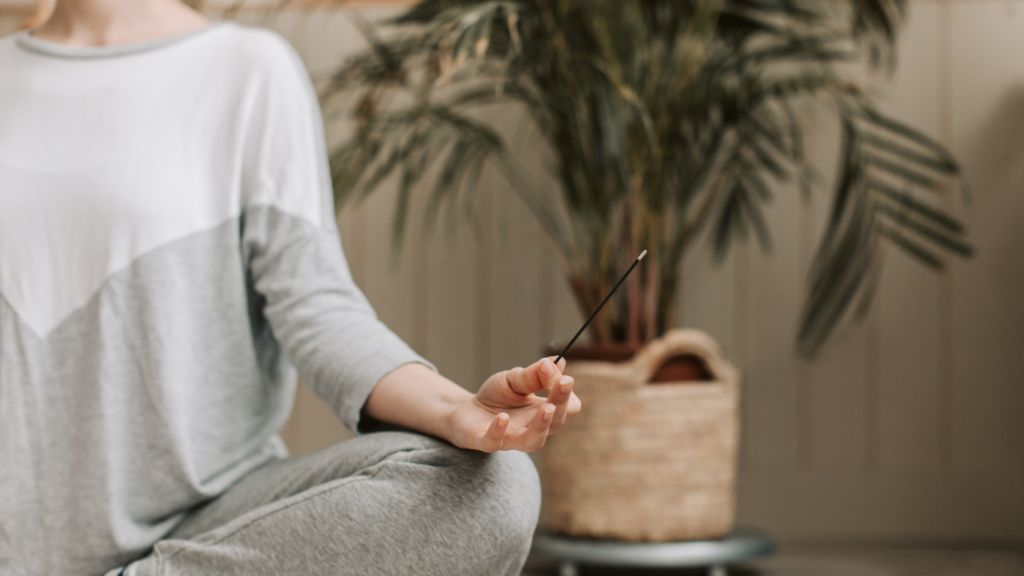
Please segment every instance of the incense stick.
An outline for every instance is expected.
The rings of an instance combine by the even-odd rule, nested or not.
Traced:
[[[555,365],[562,359],[573,344],[584,331],[589,324],[596,316],[626,278],[643,258],[647,254],[645,249],[632,264],[593,313],[563,350],[555,361]]]

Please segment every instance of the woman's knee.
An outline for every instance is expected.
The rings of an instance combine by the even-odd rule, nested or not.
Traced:
[[[441,451],[450,464],[445,482],[451,502],[455,502],[453,529],[461,534],[464,542],[475,542],[474,549],[465,554],[464,561],[490,574],[513,574],[518,572],[529,551],[540,508],[540,486],[537,472],[530,458],[522,452],[507,451],[490,454],[458,449],[447,445]]]
[[[501,512],[505,518],[505,525],[502,529],[508,531],[507,537],[531,539],[540,509],[541,496],[539,479],[535,466],[527,454],[516,451],[504,451],[485,456],[491,460],[491,470],[487,475],[489,482],[484,488],[482,497],[491,500],[496,510]]]
[[[540,507],[540,486],[536,469],[528,456],[520,452],[500,452],[492,454],[456,448],[450,444],[427,436],[403,433],[376,433],[355,439],[347,454],[364,463],[356,466],[369,481],[350,485],[361,494],[357,497],[340,490],[338,496],[347,498],[342,507],[350,514],[369,500],[389,503],[394,508],[384,512],[368,508],[367,512],[382,521],[370,528],[367,536],[374,541],[394,540],[419,550],[415,556],[432,567],[433,573],[457,575],[466,574],[517,575],[529,550]],[[331,456],[339,469],[345,467],[340,453]],[[427,550],[445,550],[446,554],[430,555]],[[402,564],[401,558],[394,558],[395,565]],[[418,569],[429,572],[424,564]]]
[[[344,451],[332,456],[338,466],[356,460],[371,468],[389,464],[398,466],[405,472],[392,471],[399,474],[408,474],[410,479],[421,475],[411,469],[404,469],[403,464],[425,465],[430,472],[420,478],[427,483],[435,498],[449,500],[458,507],[466,507],[510,517],[512,521],[520,520],[531,535],[540,507],[540,484],[536,469],[531,459],[524,453],[516,451],[504,451],[491,454],[457,448],[445,441],[415,433],[399,432],[372,433],[344,443],[352,447],[361,442],[368,445],[356,458]]]

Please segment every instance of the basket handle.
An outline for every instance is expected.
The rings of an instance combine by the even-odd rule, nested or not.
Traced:
[[[702,360],[707,367],[713,382],[735,384],[738,380],[738,372],[726,359],[723,352],[714,339],[703,331],[692,329],[676,329],[668,332],[662,337],[653,341],[638,353],[631,362],[634,373],[641,377],[633,380],[642,385],[649,382],[660,367],[672,357],[689,354],[695,355]]]

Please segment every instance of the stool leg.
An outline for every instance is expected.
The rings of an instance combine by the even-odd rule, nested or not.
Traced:
[[[709,568],[709,576],[727,576],[727,568],[723,565],[714,565]]]
[[[577,567],[573,562],[565,561],[559,563],[559,576],[578,576],[579,574]]]

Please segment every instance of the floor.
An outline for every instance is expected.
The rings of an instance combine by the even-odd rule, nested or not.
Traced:
[[[775,557],[746,565],[731,567],[728,572],[729,576],[1024,576],[1024,552],[1008,550],[869,548],[831,548],[790,546],[781,548]],[[706,576],[707,570],[642,570],[602,569],[581,567],[579,576]],[[531,557],[521,576],[558,576],[557,566]]]

